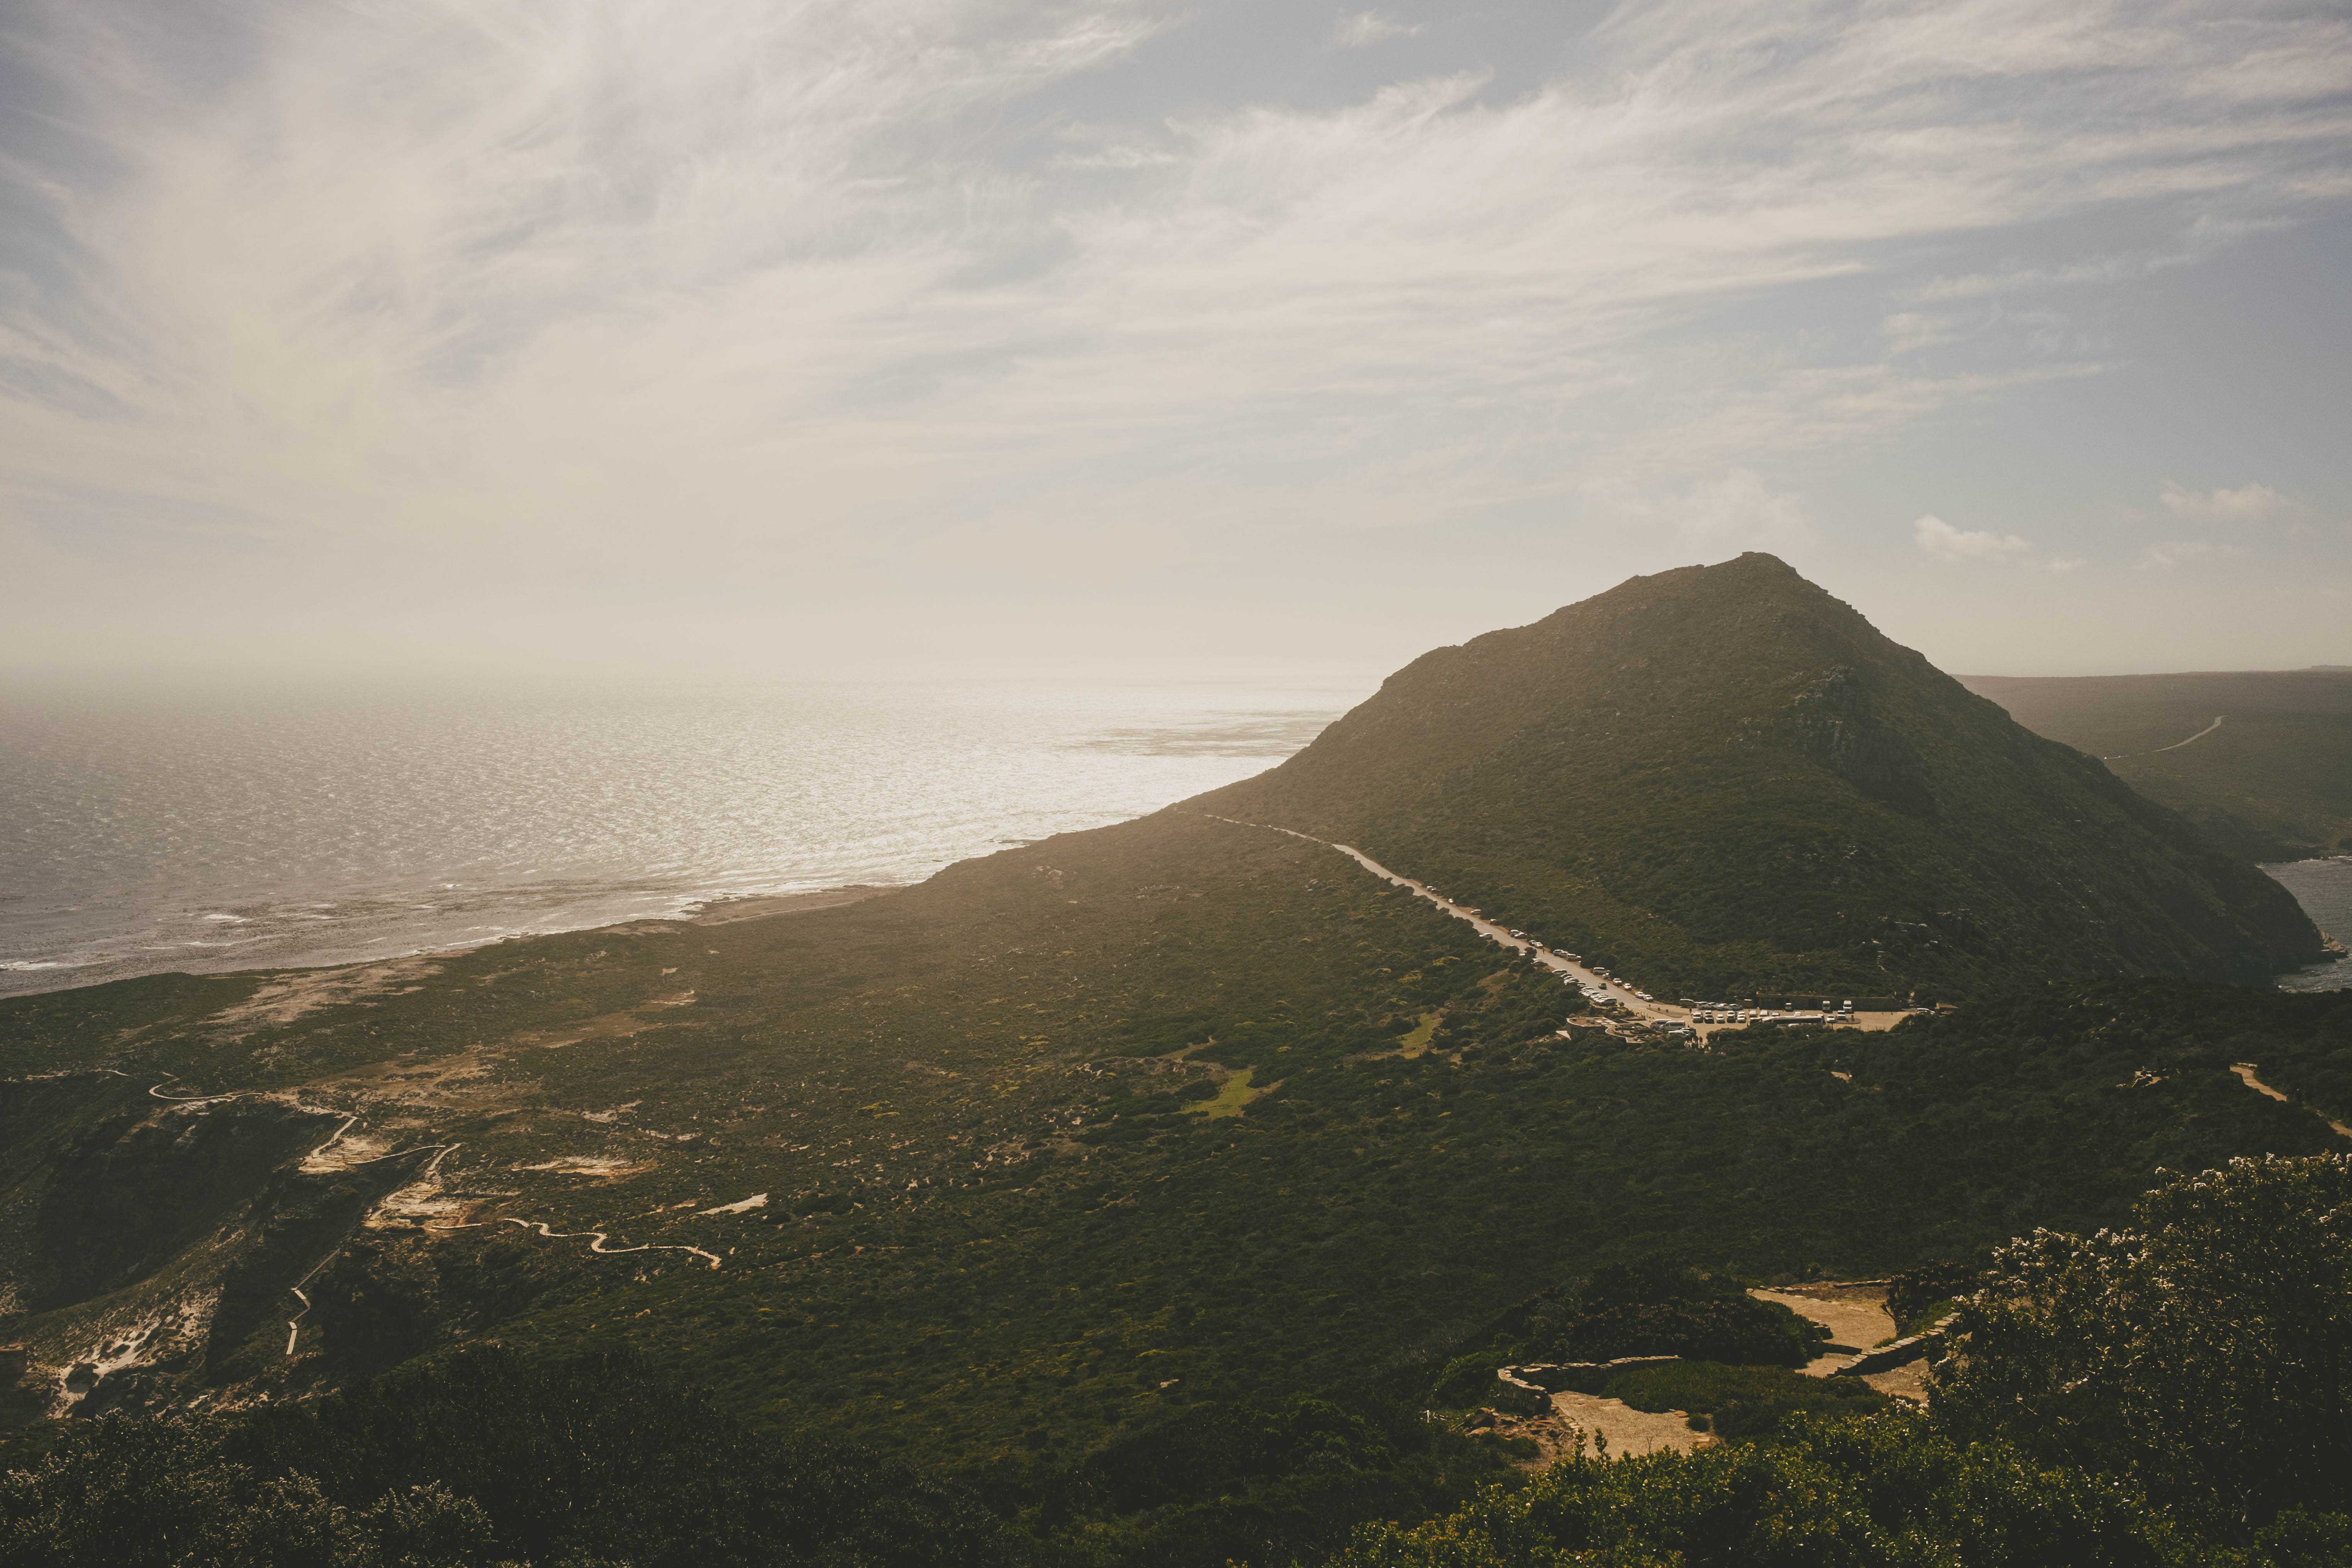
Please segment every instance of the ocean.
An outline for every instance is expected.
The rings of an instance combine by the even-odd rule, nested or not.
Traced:
[[[1318,674],[1224,682],[1051,681],[726,683],[694,686],[362,686],[151,691],[85,684],[19,685],[0,700],[0,996],[143,974],[333,964],[676,913],[713,900],[919,880],[950,862],[1058,833],[1124,820],[1265,769],[1296,751],[1373,687]],[[2328,931],[2352,939],[2352,858],[2268,867]],[[2285,976],[2289,990],[2352,986],[2352,962]]]
[[[950,862],[1050,835],[1130,818],[1273,766],[1372,689],[1320,676],[1228,682],[853,682],[477,689],[389,686],[157,692],[85,685],[17,686],[0,700],[0,995],[49,990],[146,973],[332,964],[678,912],[705,900],[920,879]]]
[[[2352,947],[2352,855],[2272,865],[2263,868],[2292,891],[2317,926]],[[2279,978],[2280,989],[2300,991],[2352,989],[2352,959],[2315,965]]]

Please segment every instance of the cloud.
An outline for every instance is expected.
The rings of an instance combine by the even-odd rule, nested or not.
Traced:
[[[1886,342],[1886,353],[1891,355],[1906,354],[1959,341],[1962,334],[1953,318],[1919,312],[1906,311],[1889,314],[1881,321],[1881,331]]]
[[[2291,499],[2266,485],[2251,481],[2235,489],[2218,488],[2204,491],[2191,490],[2168,479],[2163,482],[2158,497],[2159,504],[2173,516],[2189,521],[2210,524],[2255,524],[2277,519],[2293,509]]]
[[[1979,562],[2008,560],[2032,553],[2032,543],[2018,535],[1987,531],[1966,531],[1956,528],[1933,514],[1920,516],[1914,524],[1914,542],[1919,550],[1945,561]]]
[[[1590,515],[1613,532],[1674,539],[1696,553],[1712,556],[1752,548],[1785,552],[1817,544],[1821,538],[1798,495],[1775,489],[1755,470],[1737,468],[1713,479],[1683,485],[1654,486],[1630,479],[1581,481],[1574,490]]]
[[[2190,563],[2238,554],[2237,549],[2207,540],[2163,541],[2144,548],[2137,563],[2139,568],[2167,570]]]
[[[1424,30],[1422,25],[1400,23],[1373,10],[1343,16],[1334,27],[1333,41],[1338,47],[1361,48],[1399,38],[1413,37]]]
[[[1677,536],[1786,538],[1811,525],[1758,476],[2041,383],[2099,374],[2091,359],[1933,362],[1952,324],[1921,310],[1843,342],[1806,314],[1829,289],[1879,302],[1915,275],[1998,276],[2000,247],[2100,212],[2225,208],[2249,225],[2305,214],[2352,157],[2352,123],[2326,103],[2352,88],[2352,32],[2316,13],[2234,5],[1964,0],[1835,9],[1679,0],[1613,12],[1550,79],[1506,93],[1480,71],[1408,79],[1342,102],[1219,101],[1192,90],[1119,120],[1103,84],[1133,84],[1183,14],[1158,1],[712,0],[686,28],[662,0],[340,7],[256,0],[222,36],[217,8],[22,0],[14,67],[45,73],[45,115],[11,119],[0,177],[11,204],[0,263],[0,515],[41,545],[12,550],[0,620],[30,647],[66,612],[128,626],[172,616],[467,625],[535,606],[744,605],[775,618],[918,569],[926,540],[1024,519],[1024,566],[1127,557],[1066,541],[1122,527],[1119,496],[1216,496],[1184,525],[1204,551],[1282,516],[1337,529],[1507,510],[1607,481],[1682,510]],[[1950,531],[1923,550],[1999,559],[2010,536]],[[1342,22],[1370,42],[1401,26],[1368,11]]]
[[[1798,497],[1772,490],[1755,471],[1737,468],[1716,480],[1693,486],[1670,505],[1682,537],[1702,549],[1755,548],[1785,551],[1816,542],[1817,536]]]

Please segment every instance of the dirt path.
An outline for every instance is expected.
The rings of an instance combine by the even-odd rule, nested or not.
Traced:
[[[2262,1081],[2256,1075],[2257,1063],[2235,1063],[2231,1069],[2249,1087],[2265,1096],[2282,1103],[2294,1104],[2289,1096]],[[2352,1127],[2315,1110],[2312,1112],[2339,1135],[2352,1140]]]

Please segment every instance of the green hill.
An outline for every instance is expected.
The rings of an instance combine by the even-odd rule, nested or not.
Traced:
[[[2138,792],[2182,814],[2231,852],[2261,860],[2284,860],[2352,851],[2352,671],[2337,667],[2300,670],[2061,678],[1962,678],[1969,689],[2000,704],[2026,728],[2097,756]]]
[[[1282,767],[1191,803],[1200,808],[1346,842],[1507,921],[1618,968],[1661,994],[1706,996],[1806,990],[1967,992],[2021,979],[2119,973],[2254,980],[2317,956],[2318,935],[2287,894],[2077,752],[2037,736],[1771,556],[1756,554],[1637,579],[1534,623],[1423,656]]]

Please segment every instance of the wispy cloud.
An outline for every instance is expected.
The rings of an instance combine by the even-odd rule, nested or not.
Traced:
[[[2238,487],[2195,490],[2167,479],[2159,490],[2158,502],[2165,511],[2184,521],[2212,524],[2253,524],[2272,521],[2289,513],[2294,509],[2290,498],[2266,485],[2251,481]]]
[[[1396,39],[1413,37],[1424,30],[1422,25],[1399,22],[1378,12],[1370,10],[1343,16],[1334,27],[1333,41],[1339,47],[1361,48]]]
[[[2168,570],[2188,563],[2241,553],[2234,548],[2208,539],[2159,542],[2145,547],[2136,564],[2142,569]]]
[[[1194,552],[1218,534],[1401,522],[1612,487],[1713,538],[1786,536],[1807,522],[1776,465],[2097,366],[2089,357],[1927,363],[1957,331],[1932,310],[1898,311],[1864,342],[1790,325],[1772,302],[1912,268],[1938,247],[2130,205],[2195,200],[2266,222],[2325,198],[2352,163],[2352,31],[2309,10],[1981,0],[1843,9],[1685,0],[1623,7],[1585,39],[1571,70],[1507,97],[1478,71],[1402,80],[1334,107],[1232,101],[1112,123],[1075,88],[1110,67],[1135,71],[1181,16],[1147,3],[713,0],[688,27],[658,2],[342,7],[256,4],[236,49],[202,49],[208,15],[46,2],[18,35],[56,90],[66,139],[12,150],[8,194],[30,212],[0,304],[0,488],[11,530],[23,626],[109,556],[117,599],[153,604],[202,571],[215,595],[260,605],[285,584],[380,617],[467,591],[503,604],[738,594],[784,605],[908,569],[918,539],[973,572],[1140,559],[1157,545],[1069,541],[1181,522]],[[2028,547],[1922,519],[1919,547],[1945,559],[2003,559]],[[1402,39],[1402,26],[1369,11],[1341,20],[1337,42]]]
[[[2032,543],[2019,535],[1990,531],[1960,530],[1930,513],[1918,518],[1913,526],[1916,548],[1930,555],[1946,561],[1979,563],[2016,559],[2032,553]]]

